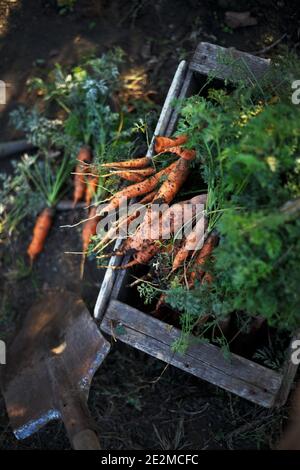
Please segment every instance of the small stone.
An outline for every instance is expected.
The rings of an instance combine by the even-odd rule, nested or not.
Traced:
[[[233,29],[237,29],[237,28],[249,26],[253,26],[257,24],[257,19],[254,17],[252,17],[250,11],[242,12],[227,11],[225,14],[225,21],[226,25]]]
[[[55,49],[51,49],[53,50],[50,50],[49,55],[50,58],[55,57],[59,54],[59,50]]]

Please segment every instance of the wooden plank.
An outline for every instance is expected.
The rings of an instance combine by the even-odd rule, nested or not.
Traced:
[[[192,58],[180,93],[178,98],[185,98],[191,96],[196,91],[196,76],[200,75],[208,79],[210,76],[223,81],[227,79],[234,82],[241,78],[248,79],[250,83],[263,76],[267,71],[270,64],[269,60],[260,58],[247,53],[230,48],[226,48],[208,43],[201,42],[198,46]],[[172,135],[178,120],[179,110],[175,109],[172,114],[165,135],[168,136]],[[224,64],[220,64],[220,60],[227,60],[231,62],[230,66]]]
[[[179,99],[183,99],[192,95],[196,90],[196,83],[194,75],[194,73],[192,70],[188,69],[184,80],[182,84],[180,92],[178,96]],[[176,125],[178,120],[179,114],[179,109],[177,108],[173,109],[172,114],[171,114],[168,125],[166,129],[165,135],[170,136],[174,133]]]
[[[282,376],[282,384],[278,392],[275,403],[275,406],[279,407],[284,405],[287,400],[298,369],[298,365],[292,363],[291,358],[292,352],[294,351],[292,347],[293,342],[300,339],[300,330],[297,330],[293,336],[290,343],[286,356],[286,360],[284,366]]]
[[[146,156],[153,156],[154,152],[154,147],[155,139],[157,135],[166,135],[166,131],[173,109],[173,102],[179,95],[186,72],[188,64],[184,59],[179,64],[173,79],[166,98],[158,121]]]
[[[213,75],[216,79],[236,81],[243,79],[247,80],[250,84],[255,82],[255,80],[263,77],[266,73],[270,64],[270,60],[261,58],[232,48],[226,48],[216,45],[204,42],[201,42],[198,46],[192,59],[190,65],[190,69],[202,75],[209,76]]]
[[[156,135],[164,133],[173,108],[172,107],[172,101],[178,96],[187,67],[187,61],[180,61],[165,101],[151,142],[146,156],[153,156],[153,151],[154,139]],[[124,276],[124,271],[119,271],[111,269],[123,263],[123,257],[119,256],[112,256],[108,264],[103,281],[100,288],[94,309],[94,318],[98,320],[102,319],[110,297],[114,283],[118,274],[122,277]],[[118,238],[114,246],[114,251],[117,251],[120,247],[123,240]]]
[[[184,354],[174,353],[171,348],[174,341],[179,339],[181,334],[179,330],[143,313],[136,309],[116,300],[111,300],[101,325],[102,330],[125,343],[196,376],[211,383],[260,405],[266,407],[272,407],[277,393],[281,385],[281,378],[280,374],[239,356],[231,354],[230,360],[226,360],[219,347],[204,343],[191,344]]]

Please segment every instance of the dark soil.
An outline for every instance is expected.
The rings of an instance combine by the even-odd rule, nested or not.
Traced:
[[[179,60],[190,56],[200,40],[238,48],[268,57],[278,52],[278,47],[268,47],[281,38],[280,46],[299,47],[299,10],[297,1],[246,1],[224,0],[214,1],[180,0],[151,2],[147,0],[117,1],[113,2],[78,0],[74,11],[63,16],[59,14],[54,0],[27,1],[23,0],[5,17],[1,7],[0,28],[0,78],[9,84],[7,105],[0,107],[0,141],[16,137],[15,133],[8,125],[8,112],[20,103],[33,104],[33,97],[26,93],[26,80],[30,77],[46,73],[56,61],[65,64],[75,64],[79,57],[92,51],[100,53],[114,46],[121,46],[127,54],[126,66],[142,65],[148,73],[150,88],[156,91],[156,101],[161,105]],[[174,368],[119,343],[114,343],[112,350],[94,380],[90,395],[90,410],[98,425],[103,447],[113,449],[170,449],[267,448],[273,445],[281,428],[282,412],[275,413],[259,408],[192,377]],[[28,221],[20,229],[20,235],[7,246],[0,245],[0,338],[9,341],[14,335],[15,329],[21,322],[23,314],[43,290],[49,287],[58,287],[81,293],[91,311],[100,285],[102,273],[96,271],[93,263],[88,261],[84,281],[80,281],[80,258],[64,252],[80,250],[80,230],[58,228],[80,218],[80,211],[58,214],[44,252],[35,264],[32,274],[26,277],[21,265],[34,221]],[[20,442],[15,439],[9,427],[3,399],[0,397],[0,449],[68,449],[69,445],[62,423],[52,423],[32,437]],[[250,10],[259,24],[232,30],[225,24],[224,15],[227,10],[240,11]],[[8,162],[1,161],[0,171],[6,166]],[[0,7],[9,2],[0,0]]]

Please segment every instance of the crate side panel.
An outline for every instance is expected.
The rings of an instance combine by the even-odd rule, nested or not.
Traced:
[[[219,347],[209,344],[200,343],[191,345],[184,355],[173,352],[172,345],[176,339],[180,339],[180,331],[121,302],[111,300],[101,326],[103,331],[114,336],[123,342],[143,351],[163,361],[171,364],[183,370],[262,406],[269,407],[273,406],[275,397],[281,384],[281,378],[280,374],[238,356],[231,354],[231,361],[226,361]]]

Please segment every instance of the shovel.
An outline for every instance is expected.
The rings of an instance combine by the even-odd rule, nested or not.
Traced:
[[[48,291],[44,297],[33,305],[27,314],[21,329],[8,350],[6,365],[1,367],[2,371],[1,384],[11,425],[17,438],[24,439],[37,431],[51,420],[62,419],[73,448],[79,450],[99,450],[100,446],[95,427],[87,406],[87,400],[93,376],[110,350],[110,346],[100,332],[81,299],[72,293],[56,291]]]

